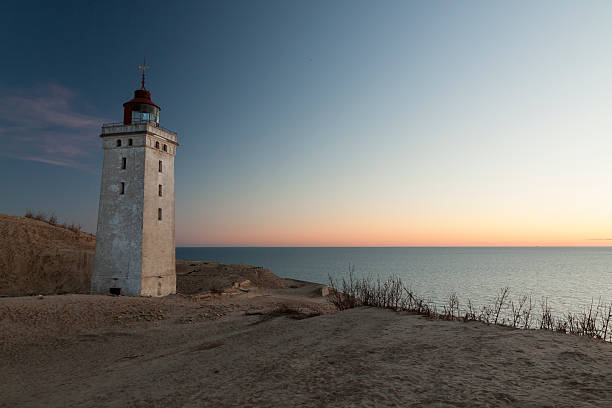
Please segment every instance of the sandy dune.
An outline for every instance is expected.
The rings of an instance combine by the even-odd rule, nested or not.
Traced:
[[[73,231],[29,218],[0,214],[0,295],[17,296],[32,294],[73,293],[88,293],[93,269],[93,261],[95,245],[95,237],[89,234]]]
[[[181,407],[404,406],[471,407],[475,406],[572,407],[612,406],[612,346],[584,338],[541,331],[523,331],[474,323],[433,321],[414,315],[364,307],[331,314],[326,299],[317,295],[317,285],[293,282],[293,288],[254,290],[234,296],[218,296],[199,301],[182,296],[160,299],[75,295],[0,299],[0,374],[0,407],[29,406]]]
[[[177,286],[177,292],[186,295],[190,295],[208,292],[212,291],[215,292],[226,290],[238,284],[245,286],[253,285],[262,288],[283,288],[286,284],[286,280],[272,273],[269,269],[248,265],[226,264],[213,262],[176,260]]]

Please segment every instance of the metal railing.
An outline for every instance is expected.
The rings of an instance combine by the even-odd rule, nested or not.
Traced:
[[[161,126],[156,122],[152,120],[133,120],[131,124],[129,125],[147,124],[158,128],[164,131],[172,134],[177,135],[177,132],[168,129]],[[128,125],[127,125],[122,122],[116,122],[114,123],[104,123],[103,122],[102,127],[123,126],[130,126]]]

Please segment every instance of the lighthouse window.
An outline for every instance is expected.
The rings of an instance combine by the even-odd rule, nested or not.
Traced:
[[[133,145],[133,139],[129,138],[131,139],[128,139],[128,145],[131,146]]]
[[[165,143],[163,146],[163,151],[167,152],[167,146]]]
[[[125,183],[123,182],[121,182],[120,187],[120,193],[122,196],[125,192]]]
[[[126,163],[127,159],[124,157],[123,156],[122,161],[121,169],[126,169]]]
[[[162,162],[160,159],[159,164],[159,172],[162,172]]]
[[[155,148],[159,149],[160,144],[158,144],[160,143],[156,141],[155,144]]]
[[[162,209],[160,208],[158,208],[158,220],[162,220]]]
[[[118,139],[116,142],[116,146],[119,147],[121,146],[121,139]]]
[[[132,107],[132,123],[149,123],[153,122],[155,124],[159,122],[159,109],[153,106],[146,104],[137,104]]]
[[[160,185],[162,184],[158,185],[158,194],[161,198],[162,194],[162,185]]]

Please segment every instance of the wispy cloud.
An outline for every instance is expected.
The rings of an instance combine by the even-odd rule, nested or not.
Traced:
[[[17,155],[6,153],[0,153],[0,156],[8,157],[17,159],[22,160],[38,162],[55,165],[60,166],[72,167],[76,167],[75,163],[68,162],[56,160],[50,160],[45,158],[32,156],[25,156]]]
[[[596,241],[612,241],[612,238],[591,238],[587,240]]]
[[[55,165],[82,168],[82,161],[93,154],[98,145],[97,128],[104,119],[79,112],[81,106],[77,104],[79,95],[68,88],[55,84],[50,84],[31,90],[22,90],[0,89],[0,133],[5,145],[3,156]]]

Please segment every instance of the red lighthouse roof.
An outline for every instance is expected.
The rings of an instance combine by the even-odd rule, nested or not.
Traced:
[[[134,91],[134,98],[127,102],[123,105],[124,107],[129,104],[147,104],[155,107],[161,110],[162,109],[151,100],[151,92],[145,89],[138,89]]]

